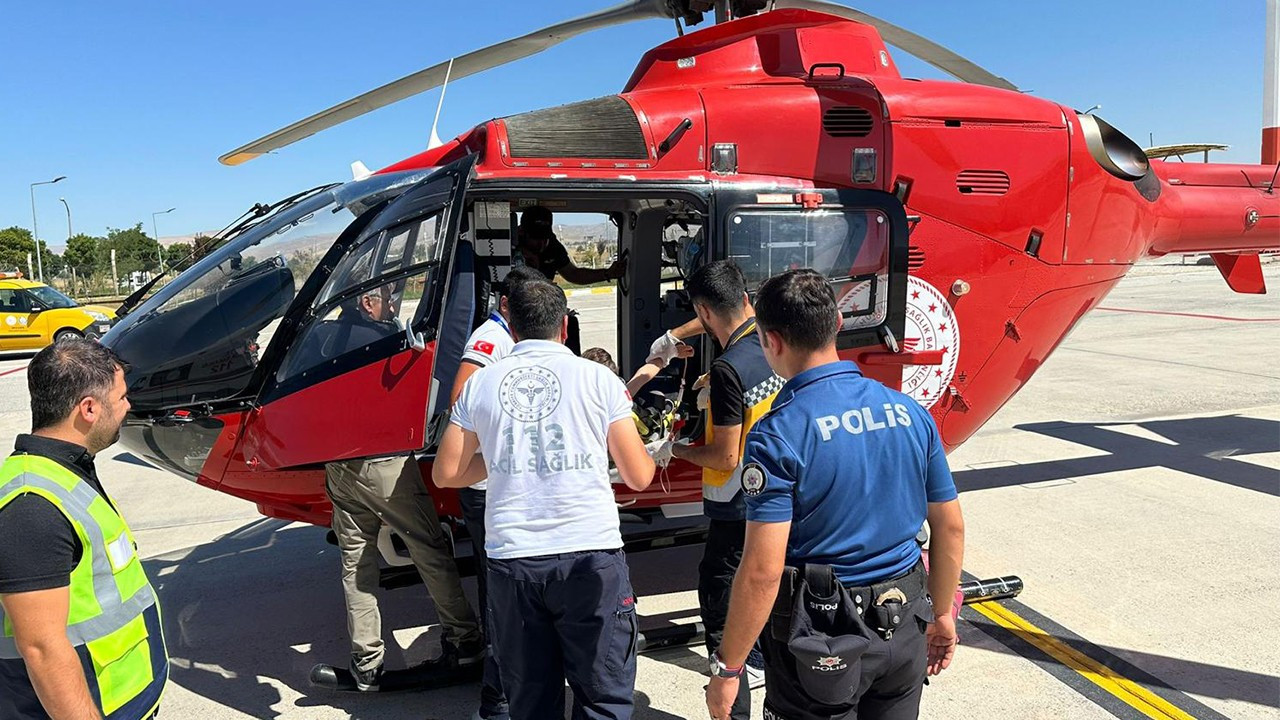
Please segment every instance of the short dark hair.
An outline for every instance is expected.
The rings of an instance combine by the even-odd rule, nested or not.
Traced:
[[[501,293],[503,296],[510,297],[511,290],[514,286],[525,282],[540,281],[546,282],[546,277],[543,273],[532,267],[526,265],[522,265],[511,268],[506,275],[501,284]]]
[[[553,227],[553,215],[551,210],[542,206],[533,206],[525,209],[522,213],[519,224],[520,232],[517,240],[527,238],[540,240],[554,236]]]
[[[563,290],[554,284],[542,280],[520,283],[510,290],[508,304],[511,328],[519,339],[557,339],[563,320],[567,313],[567,300]]]
[[[689,296],[691,302],[707,306],[715,313],[722,316],[732,313],[742,306],[742,299],[746,291],[746,280],[740,268],[732,260],[717,260],[701,267],[690,276],[685,283],[685,289]]]
[[[614,374],[619,374],[619,369],[608,351],[600,347],[593,347],[582,352],[581,358],[598,363],[606,367]]]
[[[105,399],[113,385],[116,371],[125,368],[123,361],[110,349],[95,341],[74,337],[65,337],[39,351],[29,364],[27,373],[31,407],[33,431],[49,428],[63,422],[83,398],[90,396]]]
[[[840,328],[835,298],[827,279],[818,272],[806,268],[786,271],[770,278],[763,283],[756,296],[754,305],[757,323],[762,332],[777,332],[788,346],[803,351],[818,351],[833,345]]]

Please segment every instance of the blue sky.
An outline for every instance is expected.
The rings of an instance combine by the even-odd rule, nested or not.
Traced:
[[[59,196],[71,205],[75,231],[96,234],[141,222],[150,233],[151,212],[178,207],[158,220],[161,237],[218,229],[256,201],[269,201],[325,181],[348,179],[353,159],[379,168],[425,148],[437,97],[434,90],[233,169],[221,165],[216,156],[251,139],[437,61],[609,4],[610,0],[443,2],[224,0],[217,2],[72,2],[12,3],[6,9],[6,39],[0,46],[0,226],[32,224],[28,183],[66,174],[67,181],[35,189],[42,236],[54,247],[65,242],[66,218]],[[1145,146],[1151,132],[1157,144],[1213,140],[1233,147],[1218,160],[1257,163],[1262,119],[1263,0],[1080,0],[1054,3],[983,0],[866,0],[857,6],[942,43],[1037,95],[1082,108],[1102,104],[1098,114]],[[617,92],[645,50],[672,37],[672,24],[655,20],[617,27],[576,38],[539,55],[451,85],[438,134],[447,139],[488,118]],[[940,78],[940,74],[898,51],[894,56],[905,75]]]

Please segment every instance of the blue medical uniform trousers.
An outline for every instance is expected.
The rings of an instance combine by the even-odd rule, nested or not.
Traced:
[[[470,534],[478,589],[479,611],[489,650],[485,660],[481,686],[481,699],[479,713],[482,720],[506,720],[509,716],[508,704],[502,686],[493,637],[495,632],[489,610],[487,586],[488,563],[485,551],[485,532],[484,519],[486,503],[486,491],[473,488],[463,488],[458,493],[463,516]]]
[[[564,683],[567,678],[573,697],[573,720],[624,720],[631,719],[636,669],[637,627],[635,600],[624,552],[620,550],[579,552],[517,559],[489,559],[488,591],[500,672],[513,720],[541,720],[564,717]]]

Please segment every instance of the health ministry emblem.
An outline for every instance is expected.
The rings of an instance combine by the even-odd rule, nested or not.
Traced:
[[[552,371],[538,367],[524,367],[510,371],[502,380],[499,390],[499,398],[502,409],[507,415],[520,422],[536,422],[549,416],[557,407],[561,397],[561,386],[558,378]]]

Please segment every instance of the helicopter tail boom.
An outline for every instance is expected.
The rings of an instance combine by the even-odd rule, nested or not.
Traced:
[[[1258,252],[1280,250],[1280,195],[1275,187],[1274,166],[1151,162],[1162,180],[1160,204],[1165,206],[1165,222],[1160,225],[1147,251],[1147,255],[1210,253],[1231,289],[1243,293],[1264,293],[1265,289],[1258,256]]]

